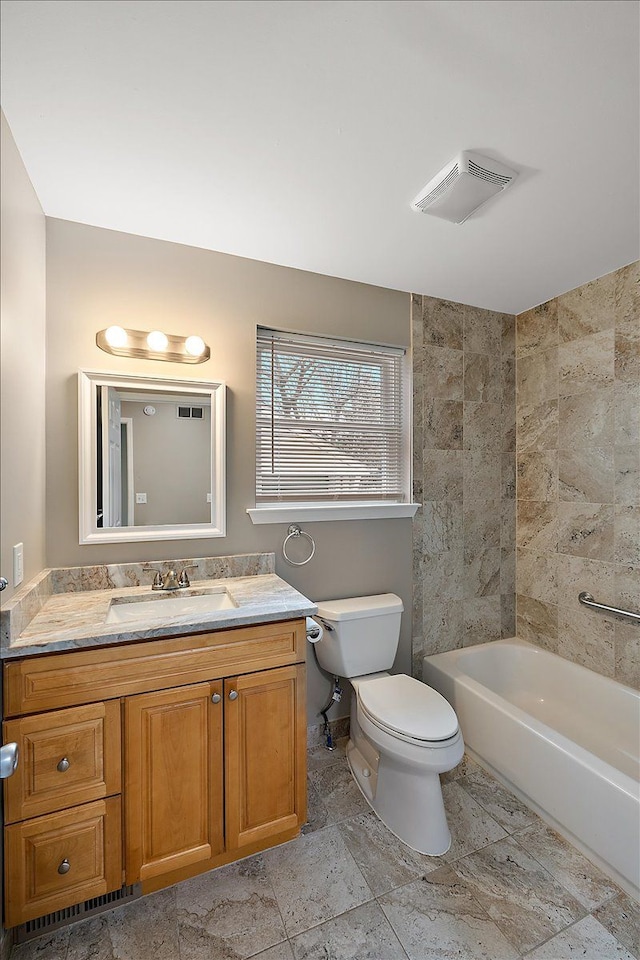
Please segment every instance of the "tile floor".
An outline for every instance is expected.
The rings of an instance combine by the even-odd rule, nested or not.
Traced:
[[[640,908],[590,863],[468,757],[445,779],[443,790],[454,842],[442,859],[423,856],[402,845],[370,811],[347,770],[343,740],[333,754],[318,746],[309,753],[309,822],[298,840],[191,880],[29,944],[14,947],[10,960],[323,960],[565,960],[631,960],[638,957]]]

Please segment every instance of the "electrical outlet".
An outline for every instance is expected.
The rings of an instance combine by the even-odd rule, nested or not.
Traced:
[[[24,548],[23,543],[19,543],[13,546],[13,585],[18,586],[24,580]]]
[[[146,492],[140,492],[135,495],[137,504],[146,504],[147,502],[147,496]]]

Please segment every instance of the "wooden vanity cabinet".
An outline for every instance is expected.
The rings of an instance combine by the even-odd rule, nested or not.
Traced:
[[[21,760],[17,773],[5,782],[5,925],[12,926],[120,888],[123,883],[141,883],[145,893],[295,837],[306,817],[305,620],[295,620],[197,635],[12,660],[4,663],[5,737],[21,743]]]

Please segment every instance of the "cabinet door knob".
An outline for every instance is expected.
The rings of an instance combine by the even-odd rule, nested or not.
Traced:
[[[220,703],[221,699],[222,699],[220,694],[218,693],[214,693],[211,698],[212,703],[216,704]]]
[[[236,690],[232,690],[229,694],[229,699],[233,701],[237,699],[238,697],[238,693]]]
[[[69,861],[65,858],[60,864],[58,868],[58,873],[62,875],[68,873],[70,869],[70,865]]]
[[[68,758],[64,757],[57,763],[57,770],[60,772],[66,772],[70,766],[70,762]]]

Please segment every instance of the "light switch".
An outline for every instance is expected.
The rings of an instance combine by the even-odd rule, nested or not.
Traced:
[[[17,586],[24,580],[24,550],[23,543],[19,543],[13,546],[13,585]]]
[[[139,504],[146,504],[147,502],[147,496],[146,492],[139,492],[141,493],[136,493],[136,503]]]
[[[212,503],[212,495],[211,493],[207,493],[206,498],[206,502],[208,503]]]

